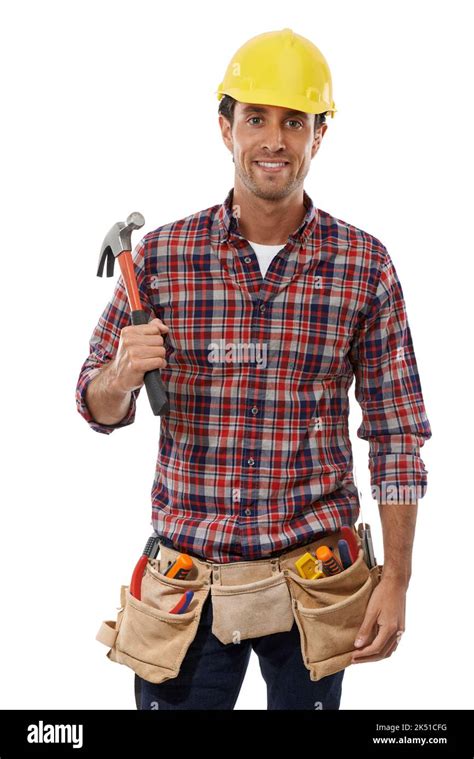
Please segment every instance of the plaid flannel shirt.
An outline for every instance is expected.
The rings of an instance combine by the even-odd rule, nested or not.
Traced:
[[[384,492],[391,492],[393,501],[408,487],[420,499],[426,492],[427,474],[419,449],[431,436],[400,282],[385,245],[368,233],[317,208],[304,190],[305,216],[262,278],[255,253],[240,231],[231,188],[224,202],[151,231],[140,240],[133,255],[142,305],[151,318],[158,316],[170,329],[165,339],[167,366],[160,371],[170,399],[170,414],[161,418],[158,455],[152,490],[152,526],[168,545],[219,562],[259,559],[318,538],[358,519],[360,504],[353,478],[353,461],[348,429],[348,391],[353,381],[363,417],[356,434],[369,442],[369,464],[373,497],[384,502]],[[94,430],[107,434],[134,421],[139,390],[133,391],[128,414],[116,425],[94,422],[85,402],[86,388],[103,364],[112,360],[117,350],[121,329],[132,322],[122,276],[90,339],[89,354],[81,369],[76,390],[77,410]]]

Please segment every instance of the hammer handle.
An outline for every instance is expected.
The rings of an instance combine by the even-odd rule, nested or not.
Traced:
[[[169,412],[169,404],[167,395],[164,384],[158,369],[145,372],[144,381],[148,396],[154,415],[163,416]],[[149,320],[147,313],[143,310],[132,310],[131,315],[133,325],[138,325],[147,324]]]
[[[119,264],[126,289],[131,310],[141,310],[141,304],[131,251],[125,249],[118,257]]]

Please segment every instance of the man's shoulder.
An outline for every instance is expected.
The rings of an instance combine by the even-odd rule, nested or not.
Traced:
[[[143,239],[144,243],[152,246],[158,242],[167,242],[169,241],[180,242],[188,240],[194,236],[199,236],[210,231],[213,222],[216,214],[219,209],[221,204],[216,204],[207,208],[200,210],[176,220],[162,225],[148,232]]]
[[[373,257],[381,262],[386,260],[387,254],[387,250],[383,242],[377,237],[366,230],[331,214],[324,210],[318,209],[321,227],[323,231],[325,239],[329,241],[333,240],[341,245],[347,245],[347,250],[356,254],[359,252],[363,254],[364,258]]]

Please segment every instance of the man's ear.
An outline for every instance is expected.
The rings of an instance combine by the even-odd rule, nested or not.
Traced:
[[[322,139],[327,129],[328,125],[323,123],[317,130],[314,136],[311,153],[312,159],[316,154],[319,149]]]
[[[232,127],[229,121],[226,117],[221,114],[218,115],[219,124],[221,131],[222,138],[227,148],[233,153]]]

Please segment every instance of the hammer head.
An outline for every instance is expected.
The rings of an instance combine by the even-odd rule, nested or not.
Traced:
[[[101,248],[97,273],[97,276],[103,276],[105,262],[107,261],[106,277],[113,277],[115,258],[124,251],[132,249],[131,244],[131,232],[144,226],[145,220],[142,214],[138,212],[133,212],[127,217],[126,222],[118,222],[111,227],[104,240]]]

